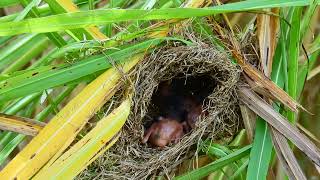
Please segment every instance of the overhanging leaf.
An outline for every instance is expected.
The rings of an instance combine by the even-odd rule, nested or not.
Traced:
[[[152,39],[154,40],[149,40],[113,53],[105,55],[105,54],[93,56],[72,65],[67,64],[51,67],[51,69],[45,68],[41,68],[42,71],[33,70],[7,79],[4,81],[0,82],[0,101],[5,101],[37,92],[69,82],[104,69],[112,67],[112,60],[118,63],[125,61],[135,53],[142,52],[151,47],[158,44],[163,40],[160,39]]]
[[[225,13],[254,10],[264,8],[295,6],[305,6],[310,4],[310,2],[306,0],[293,0],[289,1],[285,0],[263,0],[259,1],[245,1],[207,8],[198,9],[186,8],[158,9],[148,10],[126,9],[114,9],[100,10],[76,12],[40,18],[35,18],[17,22],[9,22],[0,24],[0,36],[5,36],[26,33],[47,32],[60,31],[68,29],[83,28],[93,25],[99,25],[118,22],[134,20],[145,20],[168,19],[174,19],[195,17],[212,15],[214,14]]]

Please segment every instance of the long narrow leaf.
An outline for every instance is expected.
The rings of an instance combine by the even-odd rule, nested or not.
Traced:
[[[77,143],[73,146],[50,166],[46,169],[43,169],[33,178],[41,180],[47,177],[59,179],[63,178],[72,179],[79,173],[87,166],[89,161],[104,147],[106,143],[111,140],[113,136],[117,134],[125,122],[129,114],[130,110],[130,100],[126,100],[117,108],[113,111],[106,117],[100,120],[96,126]]]
[[[291,21],[290,20],[291,24],[289,32],[289,43],[288,47],[289,49],[288,60],[289,58],[288,65],[288,93],[293,99],[297,99],[297,86],[298,66],[298,61],[300,46],[300,24],[301,18],[302,8],[298,7],[294,7],[293,14]],[[296,119],[296,116],[294,112],[288,112],[287,116],[289,121],[295,123]]]
[[[222,168],[227,165],[240,159],[246,156],[250,153],[251,145],[244,147],[234,152],[215,161],[207,165],[192,171],[187,173],[184,175],[179,176],[173,179],[180,180],[199,179],[200,179],[208,175],[213,172]]]
[[[247,174],[248,179],[266,179],[267,171],[268,173],[269,163],[271,159],[272,145],[271,137],[269,131],[268,125],[260,118],[258,118],[256,122],[256,131],[251,152],[250,153],[250,159]]]
[[[272,106],[268,104],[257,95],[249,89],[242,86],[239,91],[240,99],[243,102],[258,115],[266,121],[274,128],[282,134],[288,139],[290,140],[314,162],[315,164],[320,165],[320,151],[305,135],[301,134],[299,130],[294,126],[289,123],[284,117],[274,110]]]
[[[8,130],[20,133],[27,135],[30,135],[35,136],[45,125],[45,123],[42,123],[31,119],[15,116],[14,116],[3,114],[0,113],[0,129],[4,130]]]
[[[158,39],[150,40],[110,54],[108,55],[100,55],[92,56],[87,59],[75,64],[71,65],[64,65],[56,66],[51,69],[47,71],[47,68],[43,68],[44,72],[32,71],[8,79],[0,83],[0,101],[5,101],[37,92],[66,83],[87,75],[92,74],[98,71],[112,67],[112,61],[119,63],[125,61],[132,56],[133,53],[143,52],[150,47],[156,45],[163,40]]]
[[[94,24],[97,25],[133,20],[144,20],[167,19],[174,19],[195,17],[212,15],[222,13],[255,10],[263,8],[297,6],[304,6],[309,5],[310,2],[306,0],[293,0],[289,1],[285,0],[263,0],[259,1],[246,1],[207,8],[198,9],[184,8],[160,9],[147,10],[123,9],[110,9],[106,10],[84,11],[39,18],[30,19],[18,22],[9,22],[0,24],[0,36],[4,36],[25,33],[46,32],[61,31],[67,29],[84,28]]]
[[[61,110],[29,144],[0,172],[0,176],[5,179],[10,179],[19,178],[26,179],[32,176],[49,160],[59,151],[63,151],[63,148],[67,148],[84,125],[104,103],[109,98],[112,96],[116,89],[116,84],[121,77],[121,73],[117,69],[113,68],[101,75],[91,83],[72,100]],[[140,54],[136,56],[124,66],[123,72],[127,72],[144,56]]]

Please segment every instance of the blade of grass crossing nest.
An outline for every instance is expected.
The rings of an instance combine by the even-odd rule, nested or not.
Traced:
[[[290,179],[295,180],[293,179],[302,180],[306,180],[306,178],[297,161],[297,160],[294,155],[293,152],[284,136],[277,131],[276,129],[272,128],[273,142],[277,154],[280,161],[282,165],[286,171],[289,178]]]
[[[40,130],[45,126],[45,123],[33,120],[28,118],[24,118],[22,117],[9,115],[3,114],[0,113],[0,129],[2,130],[6,130],[16,132],[27,135],[33,136],[37,135]]]
[[[263,74],[246,62],[240,54],[234,51],[233,50],[233,55],[236,59],[238,63],[243,69],[248,76],[250,78],[258,84],[262,86],[270,95],[279,101],[291,110],[295,112],[298,112],[298,108],[300,108],[306,111],[302,106],[291,97],[284,91],[280,88],[273,82],[267,77],[263,75]]]
[[[167,36],[169,32],[172,28],[169,27],[169,24],[172,24],[177,23],[182,20],[179,19],[168,19],[167,21],[163,21],[155,24],[150,27],[154,27],[151,29],[157,29],[157,31],[155,32],[153,32],[147,35],[147,37],[152,38],[161,37],[165,37]],[[185,8],[197,8],[202,7],[205,2],[204,0],[188,0],[184,5]],[[209,4],[205,5],[206,6]]]
[[[116,68],[113,68],[108,70],[93,81],[86,87],[72,100],[60,111],[20,153],[0,172],[0,176],[5,179],[27,179],[31,177],[49,160],[58,152],[63,152],[63,148],[67,148],[84,125],[105,102],[107,100],[112,96],[115,91],[115,87],[122,75]],[[132,60],[127,63],[123,66],[123,72],[127,72],[144,57],[142,53],[133,57]]]
[[[114,110],[107,116],[100,120],[95,127],[78,142],[73,146],[65,153],[54,162],[48,169],[44,170],[40,170],[33,179],[44,179],[47,177],[58,179],[72,179],[85,168],[92,159],[102,149],[106,150],[104,148],[105,144],[111,140],[119,131],[125,122],[130,112],[130,100],[126,99],[120,106]],[[110,147],[115,141],[113,143],[106,146]]]
[[[266,121],[274,128],[282,134],[288,139],[290,140],[314,162],[315,164],[320,165],[320,152],[318,148],[304,135],[300,133],[298,129],[287,121],[283,116],[274,110],[272,106],[267,103],[252,91],[245,87],[239,87],[239,92],[240,100],[246,104],[249,108]]]

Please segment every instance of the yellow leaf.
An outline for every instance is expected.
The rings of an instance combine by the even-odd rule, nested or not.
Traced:
[[[19,154],[0,172],[1,179],[27,179],[34,175],[34,174],[58,152],[61,153],[67,148],[84,125],[105,102],[113,95],[116,90],[116,85],[121,77],[122,74],[115,68],[111,68],[97,78],[92,82],[62,109]],[[134,58],[123,66],[123,72],[127,72],[143,57],[143,53],[132,57]]]
[[[113,111],[106,117],[100,120],[98,123],[88,134],[72,147],[58,159],[46,170],[40,170],[38,174],[33,178],[38,180],[44,179],[48,177],[55,179],[71,179],[75,177],[79,173],[91,162],[93,157],[97,158],[99,156],[95,156],[100,150],[104,148],[105,144],[113,138],[119,131],[125,122],[129,114],[130,110],[130,100],[126,100],[117,108]],[[112,145],[108,144],[109,148]]]
[[[3,130],[7,130],[20,133],[22,134],[34,136],[38,134],[38,133],[45,125],[45,123],[22,117],[9,115],[3,114],[0,113],[0,129]]]

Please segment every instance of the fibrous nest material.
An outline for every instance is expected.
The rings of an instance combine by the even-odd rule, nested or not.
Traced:
[[[234,135],[237,131],[239,126],[239,116],[237,113],[237,106],[236,85],[239,80],[240,72],[240,68],[229,59],[228,53],[222,52],[207,44],[198,42],[193,46],[187,46],[179,44],[169,44],[161,49],[157,49],[137,65],[130,78],[133,83],[134,91],[133,103],[131,113],[126,123],[121,132],[121,136],[115,145],[83,172],[79,177],[86,179],[90,178],[101,179],[148,179],[157,176],[165,176],[169,177],[174,173],[174,169],[183,161],[197,154],[197,149],[199,140],[209,138],[212,140],[216,140]],[[150,119],[150,112],[152,108],[151,99],[160,82],[176,78],[187,78],[193,76],[200,76],[202,75],[209,76],[216,85],[206,100],[203,107],[208,112],[208,116],[202,117],[197,121],[196,128],[186,135],[176,144],[171,144],[163,149],[152,147],[146,144],[142,144],[141,141],[145,131],[144,123]]]

